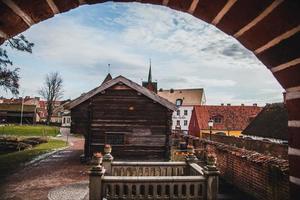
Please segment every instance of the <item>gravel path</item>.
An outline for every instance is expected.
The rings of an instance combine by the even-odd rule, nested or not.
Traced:
[[[89,168],[88,166],[80,163],[79,157],[83,152],[83,147],[84,141],[83,139],[70,136],[69,140],[73,145],[66,149],[58,152],[38,162],[28,166],[9,176],[5,180],[1,180],[0,191],[0,200],[33,200],[48,199],[48,192],[54,188],[71,184],[77,183],[81,181],[87,181],[88,177],[87,173]],[[64,139],[65,137],[61,137]]]

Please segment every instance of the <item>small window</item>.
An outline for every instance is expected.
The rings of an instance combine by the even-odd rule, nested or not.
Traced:
[[[120,133],[121,134],[117,133],[119,134],[112,133],[114,134],[106,134],[106,139],[105,143],[107,144],[116,145],[123,145],[124,143],[124,134]]]
[[[184,126],[187,126],[188,125],[188,121],[186,120],[184,120]]]
[[[188,115],[188,110],[184,110],[184,114],[185,116]]]
[[[180,120],[177,120],[176,123],[176,125],[180,126]]]
[[[70,118],[67,118],[67,123],[70,123]]]
[[[180,110],[177,110],[177,116],[180,116]]]
[[[222,117],[220,116],[217,116],[213,117],[213,119],[214,123],[218,124],[222,123]]]
[[[177,99],[176,102],[176,106],[181,106],[183,101],[182,99]]]
[[[63,122],[65,125],[66,121],[66,118],[63,118]]]

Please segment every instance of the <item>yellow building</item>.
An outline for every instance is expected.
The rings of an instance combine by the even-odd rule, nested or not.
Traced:
[[[262,109],[255,104],[252,106],[247,106],[243,105],[237,106],[232,106],[229,104],[226,106],[222,105],[218,106],[214,105],[207,105],[195,106],[193,110],[189,126],[189,134],[199,137],[202,137],[202,133],[210,133],[210,130],[214,134],[228,135],[235,136],[239,136],[242,132],[248,125],[256,116]]]

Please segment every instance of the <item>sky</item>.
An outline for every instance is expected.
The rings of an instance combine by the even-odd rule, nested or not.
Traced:
[[[152,78],[158,81],[158,88],[168,89],[173,88],[204,88],[208,104],[230,103],[236,105],[243,103],[250,105],[254,103],[262,104],[282,101],[282,94],[283,90],[270,71],[249,51],[245,48],[235,39],[227,35],[215,27],[188,14],[160,6],[136,3],[115,3],[109,2],[95,5],[85,5],[42,22],[35,25],[23,33],[30,41],[35,43],[33,54],[18,52],[9,50],[9,56],[13,61],[15,67],[20,67],[21,84],[20,95],[39,96],[37,91],[41,88],[47,72],[60,72],[64,82],[64,99],[74,98],[98,86],[103,80],[109,71],[113,77],[122,75],[138,83],[147,79],[150,57],[152,62]],[[11,97],[11,93],[0,90],[2,96]],[[111,65],[110,70],[107,64]]]

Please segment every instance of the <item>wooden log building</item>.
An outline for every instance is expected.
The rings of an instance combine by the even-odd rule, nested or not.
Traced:
[[[151,159],[164,159],[169,157],[169,138],[171,131],[172,114],[176,107],[174,104],[159,96],[154,92],[133,82],[122,76],[112,79],[108,76],[100,86],[77,98],[70,103],[71,116],[72,120],[71,127],[71,132],[84,134],[85,138],[85,143],[84,152],[86,158],[91,157],[94,152],[103,152],[103,148],[105,144],[111,144],[113,148],[113,154],[115,158],[124,159],[146,160]]]

